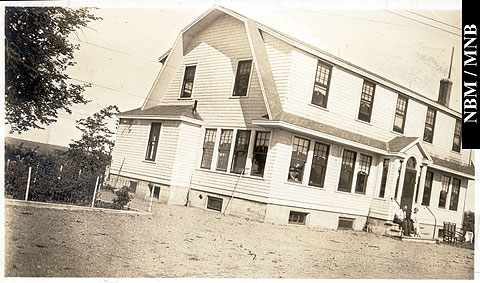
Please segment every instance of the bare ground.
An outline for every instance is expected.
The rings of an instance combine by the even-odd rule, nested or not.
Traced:
[[[32,277],[161,277],[216,278],[221,277],[250,278],[342,278],[427,279],[473,279],[474,273],[473,251],[444,244],[411,243],[363,232],[322,230],[293,225],[283,226],[267,224],[196,208],[161,205],[154,205],[152,215],[146,214],[115,213],[96,210],[73,210],[27,206],[7,203],[5,214],[6,224],[5,235],[5,277],[23,276]]]

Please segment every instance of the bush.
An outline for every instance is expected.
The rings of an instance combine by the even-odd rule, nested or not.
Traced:
[[[117,209],[124,209],[125,206],[130,202],[131,198],[128,192],[128,188],[127,186],[123,186],[120,190],[116,191],[116,195],[113,200],[114,207]]]
[[[26,148],[22,145],[19,146],[5,145],[5,160],[10,160],[5,165],[5,192],[6,196],[16,199],[24,199],[28,176],[29,167],[31,167],[31,176],[28,199],[37,201],[50,202],[68,203],[80,205],[89,205],[92,199],[97,176],[103,176],[105,168],[101,162],[96,162],[95,157],[86,153],[80,151],[59,153],[55,152],[47,153],[40,153],[35,149]],[[99,182],[104,181],[101,178]]]

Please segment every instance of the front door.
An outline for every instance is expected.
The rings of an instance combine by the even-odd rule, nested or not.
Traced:
[[[407,169],[405,172],[404,183],[403,188],[400,205],[403,207],[406,205],[408,207],[407,211],[407,215],[410,215],[413,201],[414,192],[416,175],[416,171]]]

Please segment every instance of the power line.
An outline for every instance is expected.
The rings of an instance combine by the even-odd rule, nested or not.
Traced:
[[[443,22],[427,16],[423,15],[422,14],[411,11],[406,11],[408,12],[425,18],[436,22],[439,23],[446,25],[459,30],[463,30],[462,29],[456,26]]]
[[[96,44],[92,43],[82,40],[70,37],[69,38],[69,39],[77,41],[84,43],[101,48],[107,50],[125,55],[136,58],[142,60],[157,64],[160,62],[156,61],[146,58],[141,57],[131,54],[122,51],[116,50],[111,48]]]
[[[383,10],[383,11],[399,16],[413,21],[430,27],[446,32],[457,36],[461,37],[463,36],[458,34],[435,26],[409,17],[396,13],[393,12],[388,10]]]

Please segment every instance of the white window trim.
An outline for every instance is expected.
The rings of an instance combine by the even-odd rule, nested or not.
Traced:
[[[236,63],[234,72],[233,77],[233,81],[230,93],[230,98],[237,99],[245,98],[249,96],[250,88],[252,80],[252,78],[254,62],[253,58],[239,58]],[[247,91],[245,96],[234,96],[234,91],[236,80],[236,74],[237,76],[239,62],[243,61],[247,61],[250,60],[252,61],[250,68],[249,80],[248,82]]]
[[[363,78],[360,91],[360,96],[358,100],[357,107],[357,112],[355,117],[354,117],[356,121],[367,124],[368,125],[372,125],[372,124],[374,113],[373,109],[375,96],[377,88],[378,85],[374,82],[365,78]],[[370,83],[374,85],[374,91],[372,97],[370,118],[370,122],[359,119],[360,109],[362,98],[363,90],[363,86],[365,83],[366,82]]]
[[[148,129],[147,139],[147,143],[145,143],[144,150],[143,162],[156,164],[157,156],[158,151],[160,147],[159,147],[162,136],[163,130],[162,132],[163,124],[164,123],[155,121],[150,121],[149,130]],[[160,129],[158,138],[156,151],[154,153],[154,159],[152,160],[146,159],[146,156],[149,144],[150,134],[152,129],[152,125],[153,123],[157,123],[160,124]]]
[[[180,88],[178,96],[177,96],[179,100],[190,100],[194,97],[194,93],[196,82],[198,70],[198,63],[188,63],[190,64],[185,64],[183,70],[183,74],[182,79],[180,84]],[[196,67],[195,71],[194,80],[192,88],[192,92],[190,97],[181,97],[183,88],[183,84],[185,77],[186,68],[191,66],[195,66]]]
[[[341,193],[345,193],[360,196],[369,196],[371,190],[369,190],[372,181],[370,177],[372,176],[372,167],[377,158],[373,155],[369,154],[350,148],[344,147],[341,150],[341,156],[339,166],[340,164],[339,172],[337,175],[337,181],[336,185],[335,192]],[[352,151],[356,153],[356,157],[354,165],[353,172],[352,184],[349,192],[342,191],[338,190],[338,186],[340,181],[341,169],[343,158],[344,150]],[[361,154],[371,157],[371,161],[369,173],[365,190],[365,193],[359,193],[355,192],[356,183],[359,170],[359,162]]]
[[[204,170],[213,172],[230,174],[235,176],[239,176],[240,174],[231,172],[232,166],[233,157],[235,146],[237,134],[238,130],[249,130],[250,134],[249,147],[247,153],[247,157],[245,165],[245,170],[242,176],[250,176],[256,178],[264,178],[268,163],[268,154],[271,150],[272,136],[272,131],[266,131],[257,129],[241,128],[217,127],[205,127],[203,131],[201,142],[201,146],[202,150],[199,150],[198,155],[197,169]],[[251,175],[251,170],[253,159],[253,153],[255,138],[257,132],[268,132],[270,135],[268,147],[267,158],[265,164],[264,173],[262,177],[258,176]],[[221,133],[222,130],[233,130],[232,142],[230,146],[229,159],[228,157],[227,170],[225,171],[217,170],[218,155],[218,151]],[[201,167],[202,158],[203,154],[203,147],[205,139],[206,132],[209,128],[216,131],[215,142],[213,150],[212,161],[210,165],[210,169]]]
[[[406,131],[407,125],[407,120],[409,99],[410,100],[408,96],[404,95],[400,94],[402,93],[397,93],[397,98],[395,101],[395,105],[392,122],[391,128],[391,132],[404,136]],[[397,109],[398,100],[401,96],[402,97],[406,98],[406,104],[405,115],[404,119],[403,132],[398,132],[394,130],[396,113]]]

